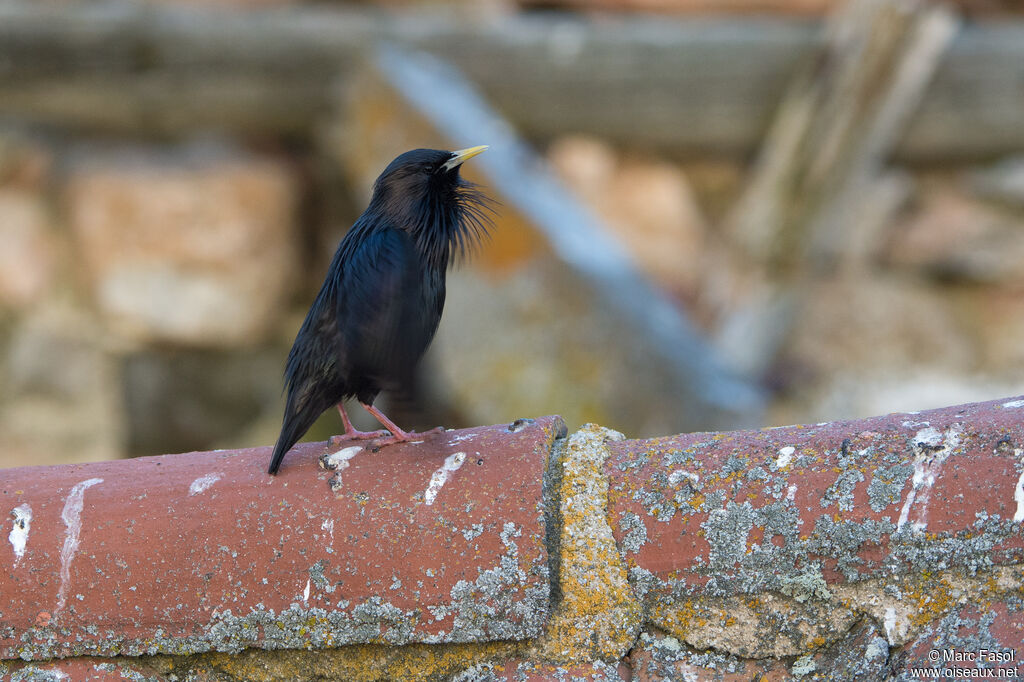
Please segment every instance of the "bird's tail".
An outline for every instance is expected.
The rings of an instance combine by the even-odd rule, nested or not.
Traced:
[[[291,404],[287,405],[281,431],[273,452],[268,470],[269,474],[273,475],[277,473],[283,459],[287,453],[312,425],[324,410],[322,409],[310,409],[309,402],[302,408],[295,410]]]

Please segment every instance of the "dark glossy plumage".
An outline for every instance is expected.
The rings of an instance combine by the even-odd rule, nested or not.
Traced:
[[[406,152],[392,161],[376,181],[370,205],[344,236],[333,258],[325,280],[290,350],[285,371],[287,398],[282,428],[268,471],[276,473],[286,453],[324,411],[353,397],[370,406],[380,391],[408,386],[418,363],[435,335],[445,302],[445,272],[453,256],[462,253],[487,231],[487,197],[459,176],[460,164],[483,148],[455,152],[421,149]],[[342,410],[347,434],[355,433]]]

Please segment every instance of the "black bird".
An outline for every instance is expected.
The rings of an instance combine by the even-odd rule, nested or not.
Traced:
[[[379,391],[410,386],[416,366],[435,335],[445,301],[445,272],[453,256],[462,254],[488,231],[489,223],[489,198],[459,175],[460,164],[488,148],[479,146],[452,152],[426,149],[411,150],[394,159],[376,180],[370,204],[341,241],[329,267],[327,276],[299,331],[288,356],[285,372],[287,396],[282,428],[270,462],[269,474],[276,474],[285,455],[326,409],[336,405],[345,426],[344,438],[376,438],[386,436],[386,431],[364,432],[354,429],[342,405],[345,400],[354,397],[392,434],[377,444],[406,441],[416,436],[401,429],[372,404]]]

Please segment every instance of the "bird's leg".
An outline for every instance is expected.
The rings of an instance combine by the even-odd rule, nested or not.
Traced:
[[[337,407],[345,428],[345,433],[341,435],[332,436],[330,441],[333,445],[337,445],[346,440],[355,440],[372,439],[387,435],[387,431],[382,430],[366,432],[355,429],[350,420],[342,403],[338,403]]]
[[[375,445],[379,446],[394,443],[405,442],[419,438],[426,434],[441,431],[444,427],[438,427],[425,432],[407,432],[400,428],[381,411],[371,404],[361,403],[361,405],[384,426],[391,432],[390,438],[386,438]]]

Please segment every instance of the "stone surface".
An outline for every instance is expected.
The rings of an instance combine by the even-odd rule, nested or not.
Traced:
[[[92,317],[72,306],[43,304],[19,316],[11,326],[6,344],[0,344],[4,352],[0,364],[0,467],[34,464],[56,464],[111,459],[121,455],[122,407],[116,360],[104,346],[101,333]]]
[[[718,434],[693,434],[667,439],[614,443],[605,468],[610,478],[609,511],[617,542],[630,568],[631,583],[644,599],[646,618],[698,648],[713,646],[746,657],[795,655],[816,646],[834,644],[864,613],[907,625],[890,639],[898,644],[950,607],[931,598],[944,583],[951,594],[972,595],[985,578],[967,579],[979,572],[1021,587],[1019,571],[1012,566],[1024,560],[1024,427],[1021,417],[1024,399],[1013,398],[913,414],[895,414],[866,420]]]
[[[296,269],[296,213],[297,189],[286,167],[270,158],[250,156],[237,149],[212,149],[199,145],[180,149],[138,148],[115,155],[99,154],[72,167],[66,190],[67,215],[98,307],[123,336],[141,341],[170,341],[203,345],[250,344],[259,340],[276,320]]]
[[[550,449],[565,426],[555,417],[535,421],[437,434],[423,442],[393,445],[372,454],[369,444],[302,444],[289,455],[279,477],[265,474],[269,448],[155,457],[125,461],[6,471],[0,490],[0,504],[9,511],[10,542],[4,544],[0,574],[0,657],[39,660],[54,656],[239,651],[245,648],[313,648],[362,643],[456,642],[523,639],[539,635],[547,618],[549,583],[541,478]]]
[[[911,280],[895,275],[879,275],[868,280],[843,278],[816,283],[814,294],[794,322],[794,333],[782,352],[789,362],[802,364],[826,378],[832,372],[865,372],[903,369],[907,367],[943,367],[954,371],[970,367],[975,359],[969,338],[951,310],[946,296],[921,280]],[[845,412],[848,417],[863,415],[860,411]]]
[[[20,308],[38,300],[50,283],[53,274],[55,241],[50,232],[52,228],[42,197],[39,193],[7,188],[0,181],[0,243],[3,247],[0,251],[0,307],[5,306]]]
[[[592,138],[569,136],[556,141],[548,150],[548,157],[557,172],[576,193],[605,220],[606,225],[615,233],[621,245],[628,249],[639,266],[663,286],[671,290],[693,292],[703,272],[704,240],[709,227],[686,176],[678,166],[656,159],[622,158],[604,143]]]
[[[662,634],[643,632],[628,658],[635,682],[661,682],[665,680],[685,680],[689,682],[745,682],[751,680],[773,681],[790,679],[788,668],[783,661],[775,660],[760,660],[744,659],[712,651],[700,651],[682,644],[676,638]]]
[[[637,646],[630,654],[629,659],[635,682],[657,682],[680,679],[695,682],[744,682],[748,680],[770,681],[793,680],[825,680],[848,681],[874,679],[887,679],[890,673],[888,645],[870,622],[864,622],[851,629],[842,640],[827,649],[815,651],[786,660],[774,659],[745,659],[712,650],[703,651],[684,645],[673,637],[660,634],[642,633]]]
[[[920,198],[920,208],[900,224],[895,225],[888,249],[888,261],[891,266],[902,269],[917,269],[938,278],[978,283],[1020,282],[1024,276],[1024,218],[984,203],[966,194],[948,182],[932,182]]]

